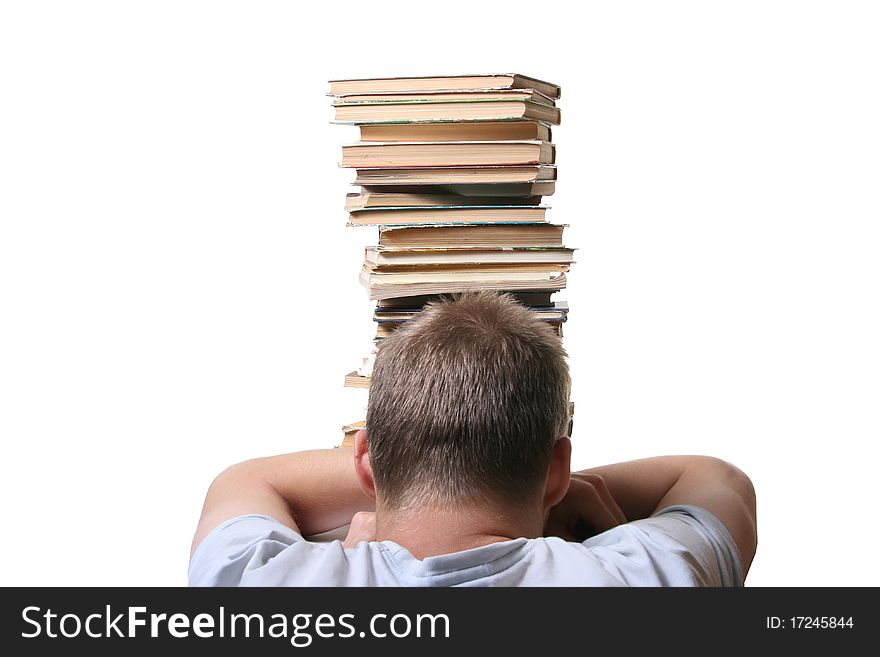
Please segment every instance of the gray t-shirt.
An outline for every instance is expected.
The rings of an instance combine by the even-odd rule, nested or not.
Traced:
[[[407,549],[391,541],[363,541],[353,548],[344,548],[341,541],[312,542],[266,515],[246,515],[228,520],[212,531],[193,554],[189,569],[189,586],[743,586],[742,563],[736,544],[723,524],[705,509],[688,505],[675,505],[665,508],[649,518],[624,524],[579,543],[556,538],[514,539],[421,560],[414,558]]]

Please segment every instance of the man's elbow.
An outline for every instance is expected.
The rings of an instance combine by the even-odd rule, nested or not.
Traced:
[[[717,481],[735,493],[740,501],[741,509],[738,513],[741,519],[737,526],[741,529],[737,533],[739,538],[738,542],[747,567],[756,552],[757,544],[756,491],[751,478],[742,470],[733,464],[718,458],[704,457],[710,461],[709,466],[713,468],[713,474]]]
[[[740,497],[749,511],[752,518],[755,516],[756,496],[754,485],[750,477],[742,470],[732,463],[716,457],[704,456],[693,457],[698,460],[699,467],[705,471],[711,473],[713,479],[720,484],[733,491]]]
[[[753,482],[749,476],[743,471],[732,463],[725,461],[721,461],[726,483],[738,493],[749,510],[751,516],[754,520],[756,507],[756,494]]]
[[[226,468],[215,477],[209,486],[206,494],[205,509],[212,505],[210,504],[219,498],[223,498],[230,492],[246,484],[254,478],[256,462],[260,459],[254,459],[232,465]]]

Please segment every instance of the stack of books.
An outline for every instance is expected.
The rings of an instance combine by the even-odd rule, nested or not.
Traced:
[[[518,74],[333,80],[329,83],[336,123],[358,125],[361,141],[343,146],[341,166],[355,169],[359,192],[346,195],[348,226],[378,226],[378,244],[366,248],[360,281],[376,304],[374,349],[361,367],[345,376],[345,386],[368,388],[373,359],[383,339],[422,310],[426,303],[449,294],[471,290],[491,290],[509,292],[561,335],[569,308],[564,301],[552,301],[550,296],[566,287],[566,273],[573,261],[573,249],[563,246],[563,224],[550,223],[543,197],[554,194],[557,175],[552,127],[560,123],[560,86]],[[360,423],[345,426],[347,445]]]

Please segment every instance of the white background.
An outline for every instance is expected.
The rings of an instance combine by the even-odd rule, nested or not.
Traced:
[[[2,443],[0,580],[3,584],[172,585],[185,583],[189,544],[207,485],[226,465],[255,456],[337,444],[342,423],[361,418],[366,395],[340,386],[370,345],[372,308],[357,280],[363,246],[376,240],[375,229],[346,229],[342,205],[352,174],[337,168],[341,143],[356,140],[355,128],[329,125],[328,78],[514,71],[561,83],[563,125],[554,131],[560,175],[549,218],[570,224],[565,241],[579,249],[565,297],[573,309],[565,331],[574,382],[576,467],[666,453],[705,453],[729,459],[751,475],[758,492],[760,543],[750,585],[878,585],[876,444],[880,434],[880,294],[880,123],[878,9],[871,2],[324,2],[153,2],[4,2],[0,8],[0,425]]]

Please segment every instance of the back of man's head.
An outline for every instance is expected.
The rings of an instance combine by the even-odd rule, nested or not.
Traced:
[[[367,418],[367,437],[374,480],[380,501],[390,509],[431,504],[451,506],[487,502],[508,505],[528,502],[542,491],[555,441],[567,433],[570,380],[561,340],[550,327],[509,296],[492,293],[467,293],[452,301],[433,303],[381,343],[372,377]]]

